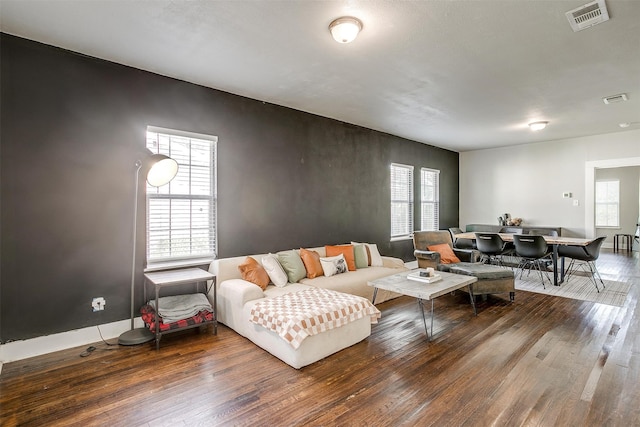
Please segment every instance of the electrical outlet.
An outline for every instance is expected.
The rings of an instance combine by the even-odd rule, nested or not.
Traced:
[[[106,304],[106,300],[102,297],[97,297],[92,299],[92,307],[94,312],[104,310]]]

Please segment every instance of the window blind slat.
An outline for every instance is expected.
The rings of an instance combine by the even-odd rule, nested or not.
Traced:
[[[421,168],[421,230],[428,231],[434,231],[439,229],[439,171],[425,168]]]
[[[212,136],[210,140],[189,137],[186,132],[177,131],[175,135],[168,130],[164,132],[147,131],[147,146],[152,152],[168,155],[178,162],[179,168],[177,176],[167,185],[158,188],[147,186],[147,261],[165,261],[175,259],[196,258],[216,256],[216,236],[215,154],[217,137]]]
[[[397,164],[391,164],[390,171],[391,225],[390,223],[391,237],[403,237],[411,235],[413,231],[413,213],[414,209],[413,184],[413,166]]]

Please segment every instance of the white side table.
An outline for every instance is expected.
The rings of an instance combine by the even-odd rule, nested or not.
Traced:
[[[152,272],[144,274],[146,280],[153,284],[155,288],[156,314],[155,330],[156,342],[156,349],[159,349],[159,343],[162,335],[173,332],[193,328],[212,323],[214,326],[214,335],[217,335],[217,315],[216,311],[217,303],[217,296],[215,282],[216,277],[207,271],[199,268],[187,268],[182,269]],[[181,285],[192,283],[196,283],[196,291],[198,291],[200,283],[205,282],[205,295],[207,290],[206,283],[209,280],[213,280],[213,320],[164,331],[160,331],[159,322],[159,292],[162,287]],[[146,283],[144,288],[145,302],[146,300]]]

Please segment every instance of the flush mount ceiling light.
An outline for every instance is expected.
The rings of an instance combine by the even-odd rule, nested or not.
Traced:
[[[529,123],[529,126],[532,131],[536,131],[541,130],[545,128],[549,122],[547,121],[539,121],[535,122]]]
[[[361,21],[353,17],[340,17],[331,22],[329,29],[334,39],[339,43],[351,43],[362,29],[362,25]]]
[[[631,126],[635,126],[639,124],[640,124],[640,122],[621,122],[623,123],[619,123],[619,127],[623,128],[627,128]]]

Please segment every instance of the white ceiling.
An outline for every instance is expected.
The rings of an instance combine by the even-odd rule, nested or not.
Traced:
[[[624,131],[617,123],[637,122],[625,130],[640,129],[640,1],[606,0],[611,20],[574,34],[564,14],[589,0],[536,1],[532,0],[490,1],[295,1],[127,0],[0,0],[0,27],[3,32],[213,88],[355,124],[456,151],[464,151]],[[363,31],[352,44],[338,44],[331,38],[327,24],[343,15],[357,16],[364,24]],[[601,98],[625,92],[629,101],[605,106]],[[544,131],[530,132],[526,123],[542,120],[551,122]]]

